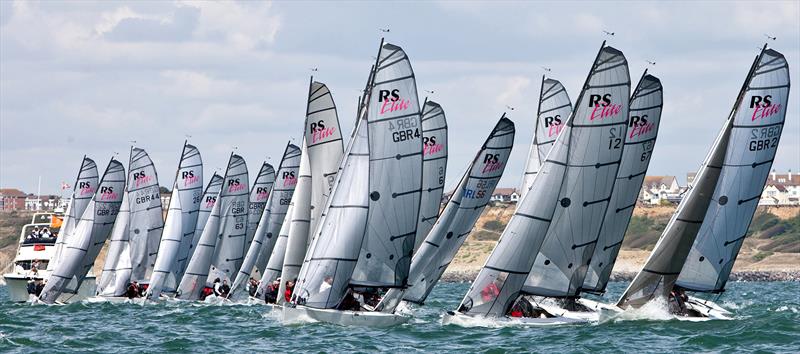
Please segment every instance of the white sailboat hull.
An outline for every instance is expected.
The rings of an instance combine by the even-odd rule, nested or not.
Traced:
[[[694,315],[672,315],[670,319],[681,321],[694,322],[701,322],[713,320],[733,320],[732,313],[728,311],[711,301],[689,296],[685,304],[687,311]],[[598,309],[598,322],[603,323],[619,319],[625,319],[625,310],[613,305],[600,303],[585,299],[580,299],[579,302],[588,307]],[[591,306],[596,303],[596,307]]]
[[[366,311],[345,311],[330,309],[319,309],[302,306],[293,307],[285,306],[282,309],[282,322],[287,323],[312,322],[324,322],[344,326],[363,326],[377,328],[391,327],[405,323],[412,317],[394,314]]]
[[[492,318],[479,316],[475,317],[455,312],[448,312],[442,317],[442,325],[456,325],[464,327],[495,327],[518,326],[554,326],[563,325],[584,324],[589,322],[588,320],[576,318],[563,317],[539,318],[520,318],[504,316],[505,317]]]

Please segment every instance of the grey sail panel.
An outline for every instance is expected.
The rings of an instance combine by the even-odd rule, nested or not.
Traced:
[[[581,290],[595,292],[604,292],[631,218],[650,162],[658,131],[663,103],[663,90],[659,79],[645,73],[635,89],[630,103],[628,131],[625,137],[622,160],[608,209],[607,209],[598,240]]]
[[[128,201],[128,194],[124,193],[119,211],[111,232],[104,264],[102,272],[96,285],[97,293],[104,296],[122,296],[127,287],[127,284],[130,277],[130,271],[129,260],[125,269],[117,269],[124,252],[129,252],[129,249],[125,247],[129,241],[129,229],[130,209]],[[124,280],[117,281],[118,276],[124,278]]]
[[[412,259],[408,290],[392,289],[384,296],[385,306],[394,307],[393,301],[400,299],[416,303],[423,303],[466,239],[489,201],[503,173],[512,150],[515,133],[514,123],[506,118],[501,118],[474,158],[454,191],[454,195],[449,199],[440,217]]]
[[[316,308],[334,308],[339,304],[345,294],[360,251],[359,246],[366,228],[369,188],[369,147],[367,139],[367,127],[366,120],[362,118],[357,123],[354,135],[348,144],[340,170],[336,177],[331,193],[303,262],[292,299],[294,303]]]
[[[608,207],[619,168],[626,135],[631,85],[627,61],[622,52],[610,47],[604,47],[600,51],[583,91],[576,104],[572,118],[568,123],[571,135],[566,170],[559,191],[559,204],[556,209],[544,240],[523,290],[530,294],[545,296],[577,296],[583,283],[589,263],[600,235],[601,226]]]
[[[161,292],[174,293],[177,289],[180,274],[177,260],[181,247],[190,243],[196,228],[197,216],[203,191],[202,174],[202,161],[199,151],[193,145],[185,144],[182,153],[171,195],[164,227],[158,253],[147,291],[147,297],[154,300],[158,299]]]
[[[419,249],[426,236],[433,227],[439,215],[446,174],[448,148],[447,139],[447,124],[444,112],[439,103],[427,100],[423,107],[422,114],[423,158],[423,173],[422,190],[419,217],[415,239],[415,250]]]
[[[677,285],[683,288],[696,291],[715,292],[723,291],[752,219],[772,165],[784,125],[790,86],[788,63],[782,54],[768,48],[760,56],[733,119],[733,127],[719,179],[696,239],[678,278]]]
[[[129,170],[127,190],[130,207],[129,236],[130,257],[132,266],[130,280],[145,283],[149,280],[155,261],[164,224],[158,179],[154,165],[152,161],[144,150],[139,148],[132,148]]]
[[[97,192],[86,207],[75,229],[75,233],[64,250],[62,261],[50,276],[40,296],[40,300],[46,303],[54,303],[59,296],[65,291],[76,292],[94,262],[100,249],[108,237],[120,207],[125,185],[125,171],[123,165],[112,158],[97,188]],[[67,289],[67,285],[71,285],[71,289]]]
[[[570,115],[572,108],[568,93],[562,84],[557,80],[543,77],[541,88],[533,138],[530,148],[520,191],[520,199],[525,195],[532,185],[535,176],[550,150],[563,127],[563,124]]]
[[[422,156],[421,121],[415,78],[409,58],[400,47],[385,43],[379,52],[367,109],[369,156],[369,203],[367,228],[363,236],[359,258],[350,283],[356,285],[375,287],[403,287],[407,285],[408,273],[414,246],[421,199],[422,175]]]
[[[66,211],[62,225],[59,231],[59,236],[56,241],[54,253],[48,265],[49,270],[55,269],[61,260],[63,251],[67,244],[69,239],[73,234],[80,218],[91,200],[97,189],[99,178],[96,163],[90,158],[84,157],[75,182],[73,186],[73,192]]]
[[[240,155],[232,154],[229,160],[219,198],[220,208],[220,218],[219,235],[208,275],[213,279],[230,280],[234,277],[242,263],[246,250],[246,231],[248,218],[249,196],[249,183],[247,166],[244,159]]]
[[[283,279],[290,280],[297,279],[305,255],[310,241],[310,236],[312,188],[312,179],[310,158],[306,142],[304,140],[300,165],[297,185],[290,208],[292,212],[287,214],[287,219],[283,225],[290,224],[286,244],[286,249],[280,274]],[[262,295],[267,285],[262,282],[257,292]],[[286,285],[285,281],[280,283],[279,294],[284,293]],[[285,302],[284,296],[277,299],[279,304]],[[328,190],[321,190],[320,193],[328,193]]]
[[[274,189],[271,197],[268,202],[265,211],[269,216],[267,223],[266,234],[263,239],[263,244],[255,246],[251,255],[255,258],[255,266],[260,275],[263,275],[268,262],[278,238],[279,233],[286,216],[297,182],[297,177],[301,155],[301,151],[299,147],[290,143],[286,148],[276,176]],[[251,269],[243,269],[249,277]]]
[[[246,244],[250,245],[254,237],[259,221],[264,210],[265,209],[275,181],[275,170],[271,164],[264,162],[261,167],[251,189],[248,215],[247,236]]]
[[[198,243],[204,228],[219,194],[222,185],[223,177],[215,173],[212,176],[212,177],[204,190],[197,214],[196,226],[191,238],[187,247],[183,248],[183,241],[177,260],[177,266],[179,270],[178,275],[179,282],[185,271],[189,261]]]
[[[331,92],[325,84],[312,80],[309,93],[307,108],[305,137],[310,165],[310,172],[312,177],[311,196],[311,220],[309,228],[311,234],[315,231],[330,193],[343,156],[343,140],[336,108]]]
[[[188,263],[185,271],[180,281],[176,294],[178,298],[186,300],[195,300],[199,299],[202,291],[207,285],[210,268],[214,254],[220,235],[221,215],[228,212],[220,210],[223,203],[219,202],[214,202],[211,210],[207,218],[199,239],[195,246]],[[226,207],[232,207],[229,202]]]
[[[535,259],[553,223],[556,212],[574,204],[581,208],[583,200],[573,201],[563,195],[572,190],[563,186],[568,179],[567,172],[569,166],[592,155],[599,158],[600,150],[612,150],[614,146],[609,147],[609,137],[586,141],[583,130],[595,133],[600,122],[607,118],[612,122],[605,130],[609,134],[612,127],[619,134],[619,118],[614,116],[604,117],[595,121],[586,115],[593,112],[582,107],[601,100],[590,100],[595,95],[603,95],[604,90],[624,87],[630,83],[623,83],[618,86],[607,86],[597,82],[609,80],[609,71],[616,72],[608,63],[613,60],[622,66],[626,66],[620,52],[613,48],[602,47],[595,60],[579,97],[576,107],[564,123],[562,130],[538,172],[528,193],[518,203],[517,209],[504,230],[497,244],[459,306],[458,311],[473,316],[503,316],[514,302],[523,292],[523,288],[533,268]],[[609,103],[623,100],[617,94]],[[583,155],[576,153],[577,149],[586,150]],[[624,98],[626,107],[629,93]],[[595,138],[597,134],[587,134]],[[571,146],[579,146],[574,151]]]

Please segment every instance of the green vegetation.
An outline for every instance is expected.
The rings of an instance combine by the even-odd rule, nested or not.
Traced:
[[[774,253],[772,252],[763,252],[759,251],[759,252],[752,256],[752,259],[757,262],[758,262],[772,255]]]
[[[16,245],[19,241],[19,234],[23,225],[30,223],[33,213],[25,211],[13,211],[9,212],[0,212],[0,248],[12,245]]]
[[[495,219],[496,220],[491,220],[485,223],[483,227],[488,230],[501,232],[504,229],[506,224],[499,220]]]
[[[749,229],[748,236],[769,241],[764,245],[758,248],[762,251],[771,252],[790,252],[795,253],[800,252],[800,214],[785,220],[781,220],[774,215],[759,210],[754,218]]]
[[[660,236],[668,221],[668,216],[662,216],[653,218],[646,216],[633,216],[627,230],[623,245],[624,248],[644,249],[649,250],[653,247]]]

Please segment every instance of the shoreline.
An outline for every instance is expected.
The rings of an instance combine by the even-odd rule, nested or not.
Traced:
[[[729,281],[738,282],[800,282],[800,271],[785,271],[778,270],[774,271],[742,271],[732,272]],[[454,271],[446,271],[442,276],[440,281],[445,282],[471,282],[477,277],[479,270],[458,270]],[[610,282],[615,282],[632,281],[637,272],[620,271],[616,271],[611,274]]]

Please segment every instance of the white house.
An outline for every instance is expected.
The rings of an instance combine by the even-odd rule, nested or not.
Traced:
[[[496,188],[490,199],[491,201],[500,202],[510,202],[515,203],[519,201],[520,195],[516,189],[517,188]]]
[[[759,205],[774,206],[800,205],[800,175],[794,174],[790,170],[785,174],[777,174],[774,169],[767,180],[766,184],[759,201]]]
[[[676,176],[646,176],[644,180],[640,194],[640,201],[646,204],[655,205],[659,205],[664,201],[673,202],[680,201],[681,197],[682,189],[678,183]]]

